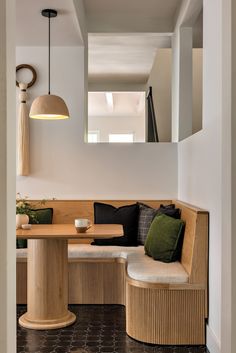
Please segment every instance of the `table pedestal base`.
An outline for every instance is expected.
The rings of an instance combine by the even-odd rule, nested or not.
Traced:
[[[29,239],[28,244],[27,275],[27,312],[19,318],[19,324],[25,328],[41,330],[54,329],[65,327],[75,322],[76,316],[68,310],[68,247],[67,240],[61,239],[47,239],[33,240]]]
[[[68,315],[66,317],[58,319],[59,320],[43,320],[42,322],[38,321],[31,321],[28,317],[27,313],[23,314],[19,319],[19,324],[23,327],[29,329],[42,330],[46,330],[62,328],[68,326],[72,324],[76,321],[76,316],[72,312],[68,311]]]

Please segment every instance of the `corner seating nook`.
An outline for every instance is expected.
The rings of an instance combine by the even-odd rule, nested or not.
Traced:
[[[68,245],[69,277],[69,304],[120,304],[126,306],[126,330],[128,335],[140,341],[157,344],[205,344],[205,321],[208,316],[208,212],[176,200],[161,200],[159,201],[140,201],[156,209],[162,204],[175,203],[176,207],[181,208],[181,217],[186,223],[181,258],[180,262],[170,263],[164,263],[156,261],[145,255],[143,246],[133,247],[103,246],[90,246],[90,240],[70,240]],[[53,223],[73,223],[75,218],[88,218],[93,221],[93,201],[72,200],[72,201],[57,200],[47,202],[47,206],[54,209]],[[27,249],[17,249],[17,304],[23,304],[27,303]],[[137,202],[133,201],[100,201],[117,207]]]

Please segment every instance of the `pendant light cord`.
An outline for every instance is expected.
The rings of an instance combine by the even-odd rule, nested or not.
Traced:
[[[51,30],[50,30],[51,28],[50,23],[51,25],[50,21],[51,23],[51,17],[49,12],[49,27],[48,34],[49,32],[48,44],[49,48],[48,49],[48,63],[49,67],[48,74],[48,93],[50,96],[50,73],[51,75],[50,70],[51,53],[50,51],[51,47],[50,49],[51,45]]]

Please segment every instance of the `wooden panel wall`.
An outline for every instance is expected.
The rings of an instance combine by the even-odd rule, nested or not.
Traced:
[[[81,304],[125,304],[125,262],[123,263],[114,259],[95,259],[94,261],[88,259],[78,262],[69,262],[69,303],[74,304],[80,303]]]
[[[107,203],[117,207],[128,205],[138,202],[142,202],[155,208],[159,208],[161,204],[167,204],[171,203],[171,200],[157,200],[159,201],[151,200],[139,200],[141,201],[135,200],[96,200],[98,201],[92,200],[53,200],[51,201],[47,201],[45,207],[51,207],[54,209],[53,222],[56,223],[60,223],[65,224],[70,223],[74,223],[74,219],[79,218],[89,218],[93,223],[94,217],[93,206],[94,202],[98,202]]]
[[[126,261],[122,259],[85,259],[75,260],[71,259],[69,262],[69,304],[118,304],[125,305],[125,291]],[[17,304],[27,304],[27,261],[17,261]]]
[[[23,261],[20,261],[20,259],[17,260],[16,273],[16,300],[17,304],[26,304],[27,302],[27,260]]]
[[[53,223],[67,224],[74,223],[75,218],[88,218],[93,224],[94,220],[94,212],[93,208],[94,202],[99,202],[111,204],[115,207],[120,207],[126,205],[135,204],[133,203],[141,202],[155,208],[159,208],[161,204],[167,204],[171,203],[171,200],[136,200],[76,200],[48,200],[44,207],[52,207],[54,211],[53,214]],[[77,240],[69,240],[70,244],[82,244],[86,243],[89,244],[93,241],[90,239]],[[38,201],[35,200],[31,202]]]

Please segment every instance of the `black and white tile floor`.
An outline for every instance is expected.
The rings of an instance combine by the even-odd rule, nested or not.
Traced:
[[[132,339],[126,335],[125,326],[125,307],[117,305],[73,305],[69,307],[77,316],[77,320],[75,324],[66,328],[55,330],[41,331],[27,330],[17,326],[17,353],[109,353],[198,353],[209,353],[205,346],[165,346],[149,345],[138,342]],[[26,311],[26,306],[17,306],[17,313],[18,317]]]

